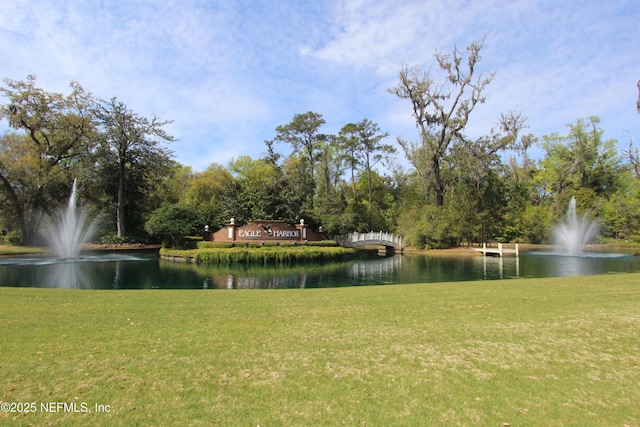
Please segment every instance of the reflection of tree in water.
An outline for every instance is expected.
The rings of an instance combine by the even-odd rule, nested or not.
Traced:
[[[221,276],[213,276],[212,280],[218,288],[239,289],[278,289],[305,288],[307,281],[307,274],[302,270],[295,274],[288,274],[280,276],[265,276],[227,275],[226,278]]]
[[[122,266],[120,261],[115,262],[115,273],[112,287],[114,288],[112,289],[120,289],[121,285]]]
[[[196,270],[199,275],[203,276],[207,287],[212,283],[216,288],[237,289],[287,289],[313,287],[330,287],[350,284],[392,283],[397,281],[397,274],[402,262],[402,257],[390,257],[359,260],[347,262],[336,262],[320,264],[310,264],[287,266],[282,265],[264,266],[239,265],[234,266],[175,264],[168,261],[161,264],[163,268],[186,268]]]

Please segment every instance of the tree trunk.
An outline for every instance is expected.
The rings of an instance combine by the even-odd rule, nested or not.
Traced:
[[[434,189],[436,193],[436,206],[439,207],[443,206],[444,202],[444,186],[442,180],[439,161],[438,157],[434,155],[432,158],[432,169],[434,184]]]
[[[637,85],[639,92],[637,104],[637,110],[639,114],[640,112],[640,81],[638,81]]]
[[[125,169],[124,164],[120,164],[119,182],[118,189],[117,212],[117,237],[121,238],[126,235],[125,227],[124,208],[125,201],[124,190],[124,181]]]
[[[351,179],[352,187],[354,202],[354,204],[357,197],[357,191],[356,189],[355,174],[353,166],[351,169]]]
[[[310,177],[310,187],[309,191],[310,197],[310,207],[312,211],[314,207],[315,185],[315,176],[314,163],[310,161],[310,172],[311,170]]]
[[[21,243],[24,244],[30,239],[30,236],[27,228],[23,210],[19,200],[13,188],[9,182],[4,175],[0,174],[0,181],[5,189],[9,199],[15,211],[16,217],[17,222],[21,232]]]
[[[367,170],[368,188],[368,192],[369,210],[368,215],[369,213],[369,225],[371,228],[372,224],[372,189],[371,174],[371,170],[370,166],[367,165]]]

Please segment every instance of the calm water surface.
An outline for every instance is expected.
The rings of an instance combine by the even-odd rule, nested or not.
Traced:
[[[614,273],[640,272],[640,258],[623,254],[588,254],[580,257],[560,256],[554,253],[527,252],[518,257],[501,258],[476,256],[438,257],[411,255],[383,258],[373,255],[346,262],[283,267],[241,266],[237,267],[183,264],[161,260],[156,253],[137,253],[130,255],[114,254],[89,255],[79,260],[66,261],[37,257],[0,258],[0,287],[46,287],[96,289],[207,289],[226,288],[231,289],[314,288],[373,285],[467,281],[471,280],[569,276]]]

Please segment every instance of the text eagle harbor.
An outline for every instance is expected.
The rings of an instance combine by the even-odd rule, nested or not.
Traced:
[[[281,220],[257,220],[244,226],[238,226],[232,217],[229,223],[215,232],[205,230],[204,237],[205,241],[227,242],[284,241],[297,241],[301,242],[310,241],[320,241],[324,239],[321,226],[316,230],[313,229],[301,219],[299,224],[293,226]]]

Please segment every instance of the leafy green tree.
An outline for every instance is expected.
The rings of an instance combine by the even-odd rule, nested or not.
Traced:
[[[318,194],[328,198],[334,196],[338,191],[338,187],[341,182],[344,171],[344,157],[341,152],[341,148],[338,142],[338,138],[333,135],[320,135],[319,139],[321,143],[319,148],[318,159]]]
[[[214,228],[222,227],[232,217],[236,216],[235,203],[234,197],[235,185],[234,179],[230,172],[223,166],[213,162],[208,168],[201,172],[193,173],[187,184],[185,191],[180,199],[180,203],[193,207],[202,212],[204,224]]]
[[[303,179],[307,169],[305,160],[295,155],[290,155],[284,160],[279,168],[278,186],[280,203],[276,212],[277,217],[290,223],[296,223],[301,218],[311,219],[313,216],[313,207],[309,202],[310,198],[313,197],[312,190],[307,184],[307,180]]]
[[[506,212],[507,202],[504,180],[497,169],[478,170],[478,176],[474,179],[466,179],[457,185],[454,190],[449,196],[450,201],[444,204],[452,225],[451,229],[458,241],[470,243],[475,242],[489,242],[499,234],[504,222],[504,216]]]
[[[386,132],[382,132],[377,124],[367,119],[364,119],[356,125],[357,133],[357,141],[355,155],[367,176],[367,189],[369,208],[369,215],[372,216],[373,198],[373,185],[372,178],[375,173],[374,167],[388,157],[396,152],[395,148],[388,144],[383,144],[382,141],[390,135]]]
[[[221,203],[223,196],[228,190],[233,182],[233,178],[230,172],[223,166],[214,162],[208,168],[201,172],[194,173],[188,182],[187,187],[180,201],[191,206],[208,205],[212,205]]]
[[[446,207],[442,206],[438,207],[433,204],[413,204],[404,206],[400,214],[397,227],[397,232],[403,236],[403,242],[419,249],[435,249],[448,248],[457,245],[459,241],[454,230],[452,228],[452,222],[448,216],[449,213]]]
[[[300,183],[300,178],[305,170],[301,167],[302,163],[298,157],[294,155],[288,157],[282,162],[280,162],[282,155],[276,152],[274,148],[275,140],[268,140],[264,142],[268,147],[266,155],[263,160],[273,167],[275,174],[274,179],[274,193],[272,197],[275,204],[274,206],[273,217],[292,223],[301,217],[301,211],[308,197],[307,196],[308,190],[303,188],[298,191],[295,190]]]
[[[310,111],[302,114],[295,114],[293,120],[288,124],[277,127],[275,141],[290,144],[293,149],[293,154],[300,156],[303,161],[302,165],[307,169],[303,175],[304,179],[304,184],[308,189],[308,205],[312,210],[316,187],[316,182],[315,178],[316,170],[316,164],[322,142],[319,130],[326,123],[321,114],[315,113]]]
[[[509,205],[511,201],[507,177],[508,168],[503,164],[501,154],[507,149],[515,149],[525,152],[532,139],[531,135],[518,140],[519,131],[524,127],[525,121],[519,114],[510,113],[501,116],[498,126],[490,131],[489,135],[473,140],[462,136],[453,143],[441,158],[440,166],[441,182],[446,185],[445,191],[448,195],[441,206],[435,203],[429,215],[423,215],[421,220],[429,223],[409,225],[403,227],[415,229],[413,233],[419,236],[427,230],[436,235],[426,236],[422,240],[428,247],[443,247],[449,244],[459,244],[463,242],[485,242],[503,235]],[[404,214],[415,215],[411,213],[430,203],[424,196],[424,188],[429,185],[418,171],[414,171],[406,187],[410,192],[403,192],[401,197],[402,205],[398,211],[401,219]]]
[[[236,159],[232,159],[229,163],[229,169],[233,176],[238,189],[235,197],[239,211],[235,215],[247,222],[263,219],[280,219],[276,217],[280,200],[280,195],[277,187],[278,181],[278,172],[273,164],[264,159],[253,159],[248,156],[240,156]]]
[[[351,210],[358,213],[365,204],[369,210],[365,214],[360,213],[364,229],[369,229],[376,224],[387,221],[381,218],[386,216],[379,200],[377,204],[374,200],[374,180],[378,177],[375,168],[378,164],[382,164],[386,161],[389,166],[391,162],[391,157],[396,151],[392,145],[381,143],[384,139],[388,137],[388,133],[382,132],[377,124],[366,118],[357,123],[349,123],[342,127],[336,139],[344,161],[350,174],[351,197],[349,204]],[[361,183],[361,171],[366,177],[366,184],[363,189]],[[381,193],[387,195],[386,200],[393,204],[394,197],[387,193]],[[367,195],[367,201],[363,204],[361,200],[361,194]],[[374,219],[375,215],[379,218]]]
[[[549,227],[548,221],[529,222],[525,224],[525,218],[534,216],[528,210],[537,208],[543,204],[543,200],[534,181],[534,177],[537,172],[537,163],[526,155],[520,164],[513,156],[509,160],[508,167],[504,174],[505,188],[508,205],[504,218],[504,225],[499,239],[504,242],[515,241],[526,243],[541,243],[546,237],[545,233],[538,233],[538,226]]]
[[[359,192],[365,193],[371,189],[371,197],[360,201],[358,205],[359,209],[354,210],[358,213],[361,227],[358,231],[371,231],[388,230],[389,226],[387,222],[388,217],[385,212],[392,206],[395,199],[396,190],[389,179],[383,176],[374,170],[368,171],[364,170],[359,173],[356,185]]]
[[[618,239],[627,241],[640,242],[640,180],[633,178],[634,173],[630,166],[625,172],[621,174],[616,185],[617,191],[603,203],[599,210],[599,217],[602,236],[606,238]]]
[[[537,168],[537,162],[528,156],[527,151],[530,147],[537,143],[537,138],[530,134],[521,137],[522,143],[519,149],[509,156],[504,174],[507,196],[509,203],[508,211],[505,215],[505,228],[511,231],[503,231],[503,241],[514,241],[518,240],[518,236],[512,232],[517,229],[516,224],[519,218],[529,204],[539,204],[541,200],[533,179]],[[517,158],[517,154],[521,154],[521,158]]]
[[[5,84],[0,91],[8,99],[8,103],[0,107],[0,116],[7,119],[10,127],[21,135],[4,135],[0,149],[0,189],[4,194],[7,207],[21,232],[22,242],[34,243],[37,237],[40,212],[50,212],[68,198],[73,177],[77,175],[94,148],[95,130],[93,119],[94,98],[76,82],[70,83],[71,91],[69,95],[48,92],[36,86],[36,78],[29,75],[26,81],[4,80]]]
[[[194,174],[190,166],[183,165],[174,161],[170,161],[164,173],[160,175],[153,192],[149,198],[154,210],[163,205],[175,204],[179,203],[186,191]]]
[[[343,188],[339,188],[329,197],[322,195],[317,198],[314,206],[314,210],[312,214],[312,223],[316,225],[321,225],[325,234],[329,236],[334,236],[364,229],[366,228],[360,225],[360,216],[356,213],[348,209],[345,193]]]
[[[13,133],[8,133],[0,137],[0,201],[0,213],[3,218],[6,228],[10,230],[16,230],[12,225],[17,224],[18,232],[23,236],[27,236],[28,231],[26,222],[28,211],[33,204],[29,200],[36,192],[31,184],[33,175],[30,165],[37,152],[32,155],[27,154],[32,148],[26,136]]]
[[[542,137],[542,146],[545,151],[545,156],[540,165],[539,175],[535,178],[544,185],[547,193],[553,196],[556,215],[561,215],[570,198],[581,188],[592,189],[599,198],[606,199],[615,189],[613,185],[621,171],[620,165],[621,159],[615,148],[616,140],[603,140],[603,131],[597,126],[600,120],[596,117],[590,117],[586,123],[584,119],[578,119],[575,125],[569,125],[569,132],[565,137],[555,133]]]
[[[169,245],[175,247],[183,245],[186,237],[201,233],[203,221],[200,212],[193,207],[184,205],[169,205],[160,208],[152,212],[145,224],[145,229],[149,234],[162,240],[164,245]]]
[[[153,186],[155,175],[159,170],[170,167],[170,151],[161,144],[176,140],[162,128],[171,121],[162,121],[155,117],[148,119],[132,111],[123,103],[114,97],[107,101],[102,101],[98,106],[96,114],[101,132],[101,140],[102,144],[99,154],[99,162],[105,163],[105,169],[113,170],[117,180],[116,207],[117,237],[126,237],[126,227],[125,212],[132,213],[132,201],[137,199],[126,199],[127,187],[131,189],[128,193],[146,196],[149,192],[148,188]],[[143,189],[147,191],[134,191]]]
[[[361,157],[359,154],[359,145],[360,141],[359,134],[360,125],[353,123],[348,123],[342,127],[338,134],[337,139],[338,145],[343,154],[344,161],[350,173],[350,180],[353,200],[357,200],[356,181],[356,172],[361,168]]]
[[[528,205],[522,213],[517,223],[518,229],[516,235],[518,241],[525,243],[540,244],[549,240],[550,231],[553,225],[553,213],[550,205]]]
[[[517,140],[517,133],[523,122],[519,115],[502,116],[501,122],[502,131],[494,131],[487,137],[483,137],[476,140],[467,140],[454,146],[446,158],[447,166],[443,174],[451,187],[450,191],[455,208],[451,213],[451,218],[457,226],[461,240],[480,242],[487,242],[494,238],[503,227],[509,201],[507,184],[505,179],[507,168],[502,162],[499,152]],[[509,128],[511,133],[502,133]],[[503,124],[506,120],[510,124]]]

